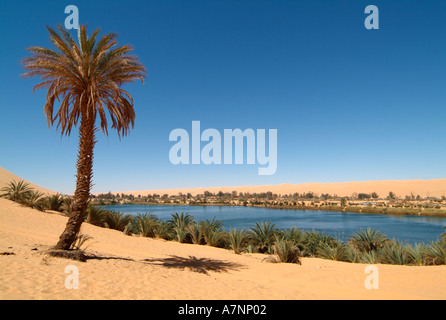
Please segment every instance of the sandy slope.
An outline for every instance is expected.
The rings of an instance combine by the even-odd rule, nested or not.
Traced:
[[[217,194],[219,191],[230,192],[234,190],[238,192],[243,192],[258,193],[270,191],[277,194],[302,193],[311,191],[318,194],[327,193],[332,195],[336,194],[339,196],[351,196],[352,193],[368,193],[377,192],[380,197],[386,197],[391,191],[400,196],[410,195],[412,193],[423,197],[428,196],[440,197],[446,194],[446,179],[434,179],[432,180],[393,180],[375,181],[353,182],[325,183],[287,184],[273,185],[253,186],[196,188],[176,189],[125,191],[119,191],[119,193],[138,195],[144,195],[156,193],[161,195],[164,194],[175,195],[181,192],[184,194],[190,193],[194,195],[202,193],[206,190]]]
[[[98,255],[99,259],[91,259],[84,263],[58,258],[49,258],[42,252],[55,243],[66,222],[66,218],[60,215],[40,212],[24,207],[5,199],[0,199],[0,252],[11,252],[15,255],[0,255],[0,299],[7,299],[446,299],[446,266],[418,267],[378,265],[380,288],[376,290],[367,290],[363,284],[368,274],[364,273],[366,265],[345,263],[309,258],[303,259],[302,265],[269,263],[261,260],[266,256],[260,254],[236,255],[229,250],[125,235],[117,231],[97,227],[84,223],[82,232],[95,238],[87,252]],[[69,265],[76,265],[79,271],[79,289],[65,289],[65,268]]]
[[[16,181],[17,182],[21,180],[24,180],[29,183],[30,187],[31,187],[36,191],[38,191],[44,194],[55,194],[57,193],[53,191],[42,187],[28,181],[16,175],[1,167],[0,168],[0,189],[4,187],[12,181]]]

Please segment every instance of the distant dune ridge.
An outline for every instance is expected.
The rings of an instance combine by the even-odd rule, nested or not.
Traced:
[[[214,193],[223,192],[232,192],[232,191],[253,193],[270,192],[278,194],[313,192],[317,194],[327,193],[331,195],[346,196],[350,196],[354,193],[370,193],[375,192],[381,197],[386,197],[391,191],[398,196],[413,195],[440,197],[446,195],[446,179],[433,179],[431,180],[393,180],[350,182],[323,183],[288,184],[272,185],[253,186],[211,187],[172,189],[142,190],[132,191],[127,190],[121,191],[112,191],[112,193],[121,193],[132,194],[136,196],[156,193],[161,195],[165,194],[172,195],[176,195],[180,192],[184,194],[190,193],[193,195],[201,194],[207,191]],[[12,180],[25,180],[3,168],[0,167],[0,188],[4,187]],[[55,194],[56,192],[39,186],[31,182],[27,181],[36,190],[47,194]]]
[[[30,187],[31,187],[36,191],[38,191],[45,194],[56,194],[56,192],[42,187],[26,180],[16,175],[1,167],[0,168],[0,189],[6,186],[12,181],[17,181],[23,180],[29,183]],[[1,191],[0,194],[2,193]]]
[[[398,196],[402,196],[414,194],[415,196],[419,195],[422,197],[429,196],[440,197],[446,194],[446,179],[434,179],[432,180],[392,180],[374,181],[354,182],[320,183],[290,184],[251,186],[220,187],[172,189],[133,191],[119,191],[119,193],[138,195],[144,195],[156,193],[161,195],[166,194],[171,195],[175,195],[180,192],[184,194],[190,193],[191,195],[202,194],[205,190],[216,194],[220,191],[225,192],[233,192],[231,191],[255,193],[270,192],[278,194],[313,192],[318,194],[327,193],[331,195],[346,196],[350,196],[354,193],[370,193],[375,192],[381,197],[386,197],[391,191]]]

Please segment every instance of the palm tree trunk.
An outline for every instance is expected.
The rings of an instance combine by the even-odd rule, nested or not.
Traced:
[[[81,225],[85,218],[85,214],[87,209],[92,184],[93,166],[93,151],[95,143],[95,134],[96,130],[95,125],[95,120],[93,117],[89,117],[82,115],[81,123],[79,131],[79,148],[77,166],[77,178],[75,191],[72,204],[72,212],[67,223],[64,231],[61,235],[54,249],[69,250],[80,230]]]

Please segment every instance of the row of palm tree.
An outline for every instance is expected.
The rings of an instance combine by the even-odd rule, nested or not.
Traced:
[[[34,190],[29,183],[23,180],[18,181],[11,181],[4,187],[0,189],[3,193],[0,196],[19,203],[26,206],[42,211],[49,210],[63,212],[69,214],[71,210],[70,210],[72,201],[71,197],[64,196],[58,193],[50,195]]]
[[[312,230],[307,231],[294,228],[283,230],[279,229],[272,222],[260,222],[249,228],[232,228],[224,231],[222,221],[215,219],[195,222],[195,218],[187,213],[174,213],[169,220],[165,221],[160,219],[151,213],[140,213],[135,216],[105,209],[95,206],[89,206],[86,221],[98,225],[145,237],[160,238],[179,242],[213,246],[232,250],[235,254],[248,253],[265,253],[275,257],[269,261],[300,263],[300,257],[314,257],[347,262],[373,264],[377,263],[407,265],[439,265],[446,264],[446,242],[443,235],[438,241],[427,244],[421,243],[413,245],[403,243],[390,239],[379,231],[371,229],[361,229],[352,235],[347,242],[341,241],[330,235]]]

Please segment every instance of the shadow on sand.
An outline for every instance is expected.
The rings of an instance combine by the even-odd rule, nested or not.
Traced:
[[[151,264],[158,265],[169,268],[184,269],[188,268],[194,272],[196,272],[208,275],[208,271],[221,272],[228,272],[229,270],[233,270],[237,271],[243,267],[243,265],[237,263],[226,261],[214,259],[204,258],[198,258],[193,256],[189,256],[188,258],[177,256],[174,255],[167,258],[159,259],[148,259],[142,260]]]
[[[86,255],[83,251],[77,250],[51,250],[47,253],[51,256],[70,259],[85,262],[88,260],[119,260],[136,262],[162,266],[167,268],[184,269],[190,269],[191,271],[208,275],[208,271],[219,272],[227,272],[231,270],[236,271],[243,268],[243,265],[238,263],[216,259],[202,258],[198,258],[194,256],[184,257],[173,255],[167,258],[135,260],[134,259],[114,256],[104,256],[90,253]]]

